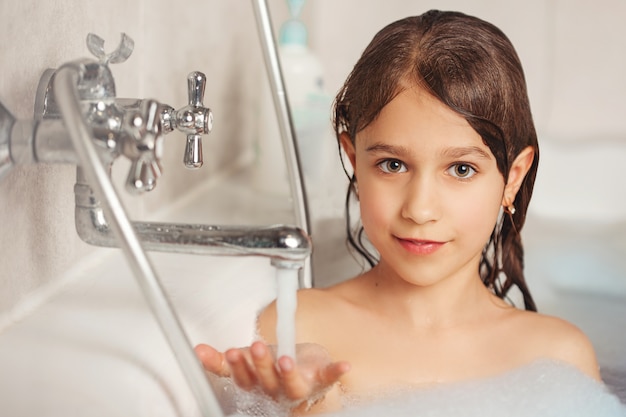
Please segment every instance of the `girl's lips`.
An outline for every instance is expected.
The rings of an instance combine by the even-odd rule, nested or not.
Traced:
[[[415,240],[409,239],[397,238],[398,241],[403,248],[409,252],[413,254],[420,255],[428,255],[434,253],[444,245],[445,245],[445,242],[441,242],[425,240]]]

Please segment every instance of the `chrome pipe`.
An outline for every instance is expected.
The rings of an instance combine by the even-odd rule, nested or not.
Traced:
[[[11,114],[0,102],[0,180],[9,172],[13,165],[13,161],[11,157],[11,149],[10,144],[11,132],[16,119]]]
[[[311,231],[307,196],[296,139],[296,135],[281,68],[268,7],[266,0],[252,0],[253,6],[267,73],[276,113],[290,181],[290,187],[294,208],[296,225],[304,230],[308,235]],[[306,266],[303,270],[303,287],[310,287],[314,285],[311,268],[311,262],[310,257],[306,262]]]
[[[79,161],[73,147],[63,120],[59,119],[49,119],[45,120],[15,120],[10,131],[9,152],[8,158],[16,165],[23,165],[41,163],[68,164],[77,165]],[[112,154],[105,157],[104,151],[102,157],[112,161],[116,155]],[[0,159],[2,153],[0,148]]]
[[[109,178],[108,174],[92,141],[92,133],[83,118],[77,93],[77,86],[80,72],[76,66],[68,65],[60,68],[54,82],[57,100],[69,134],[87,179],[95,188],[95,194],[104,203],[103,210],[109,219],[112,228],[118,239],[125,256],[137,280],[174,353],[195,397],[203,417],[224,417],[223,412],[205,374],[204,370],[191,347],[182,327],[163,290],[151,264],[145,253],[121,202]]]

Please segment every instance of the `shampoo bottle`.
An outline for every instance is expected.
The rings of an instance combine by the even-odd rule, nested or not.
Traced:
[[[300,17],[305,0],[287,0],[291,17],[281,26],[279,38],[279,54],[282,72],[294,124],[299,154],[309,195],[315,194],[321,182],[327,161],[326,154],[332,141],[330,137],[330,111],[331,99],[324,89],[324,74],[321,62],[309,48],[307,30]],[[259,114],[259,135],[258,139],[255,181],[259,189],[274,194],[288,194],[289,188],[281,141],[270,91],[266,82],[264,86]]]

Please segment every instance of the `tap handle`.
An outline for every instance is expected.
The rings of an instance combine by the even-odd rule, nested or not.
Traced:
[[[206,83],[206,76],[202,72],[194,71],[188,75],[188,89],[189,105],[193,107],[203,107],[203,101]]]
[[[202,152],[202,139],[201,135],[191,134],[187,135],[186,150],[185,148],[184,162],[185,166],[190,169],[196,169],[201,167],[203,163]]]
[[[206,83],[206,77],[202,72],[194,71],[188,75],[188,92],[189,104],[176,112],[175,122],[175,126],[180,130],[187,133],[187,139],[184,157],[184,164],[187,168],[194,169],[199,168],[203,165],[202,148],[202,135],[210,133],[212,128],[213,118],[211,110],[203,106],[203,100]]]
[[[111,53],[105,53],[104,44],[104,40],[98,36],[92,33],[89,33],[86,41],[88,50],[105,65],[125,62],[130,56],[134,48],[134,40],[124,33],[121,34],[121,41],[117,48]]]
[[[122,151],[132,162],[126,185],[128,191],[134,194],[152,190],[161,174],[161,166],[159,162],[162,155],[162,135],[160,123],[161,106],[155,100],[144,100],[138,110],[129,114],[124,121],[125,127],[128,134],[123,143]]]
[[[140,159],[132,162],[128,178],[127,177],[126,189],[133,194],[139,194],[139,193],[153,190],[156,185],[156,181],[161,175],[162,169],[160,163],[156,160],[146,160]]]
[[[188,90],[189,106],[193,109],[193,113],[199,116],[199,123],[195,123],[198,133],[204,133],[207,129],[205,124],[206,117],[201,114],[204,108],[203,101],[206,83],[206,77],[202,72],[194,71],[188,75]],[[187,137],[184,159],[184,166],[190,169],[195,169],[199,168],[203,165],[202,142],[201,134],[188,134]],[[199,113],[197,110],[201,110]]]

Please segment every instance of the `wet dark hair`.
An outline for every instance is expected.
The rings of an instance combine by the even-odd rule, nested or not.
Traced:
[[[524,224],[537,170],[539,153],[536,133],[532,118],[523,69],[514,48],[508,38],[495,26],[480,19],[457,12],[445,12],[432,10],[420,16],[405,18],[390,24],[377,33],[360,58],[336,97],[334,105],[334,126],[338,142],[342,133],[346,133],[354,144],[357,134],[376,119],[384,106],[403,90],[417,85],[427,91],[451,109],[463,116],[474,130],[480,135],[495,157],[499,171],[507,183],[509,167],[522,150],[529,146],[535,150],[535,157],[513,203],[516,210],[514,214],[506,213],[494,229],[481,257],[479,272],[483,283],[499,297],[505,299],[510,289],[515,285],[521,292],[526,310],[536,311],[536,307],[525,281],[523,270],[523,249],[520,232]],[[363,227],[353,230],[350,217],[350,203],[355,196],[355,178],[352,174],[346,200],[348,243],[373,266],[378,262],[377,255],[372,254],[363,239]]]

